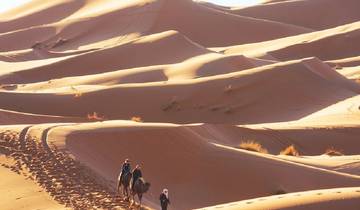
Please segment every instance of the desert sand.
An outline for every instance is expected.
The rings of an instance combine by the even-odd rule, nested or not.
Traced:
[[[355,0],[268,0],[252,7],[232,8],[198,1],[184,0],[58,0],[51,1],[33,0],[26,4],[0,14],[0,173],[2,180],[0,206],[5,209],[137,209],[116,192],[116,183],[124,158],[131,158],[132,165],[141,164],[144,177],[152,185],[143,198],[143,209],[160,209],[159,195],[163,188],[169,189],[171,204],[169,209],[255,209],[321,209],[332,210],[343,209],[358,210],[360,205],[360,27],[359,2]]]

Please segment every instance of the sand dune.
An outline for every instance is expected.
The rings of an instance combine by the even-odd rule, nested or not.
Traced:
[[[360,64],[360,56],[355,56],[357,57],[343,58],[345,59],[331,60],[326,62],[328,63],[336,68],[342,69],[340,68],[343,67],[350,67],[359,66]]]
[[[12,91],[0,92],[0,108],[17,111],[22,110],[29,113],[63,116],[72,116],[83,117],[90,113],[97,112],[105,116],[109,119],[129,119],[134,116],[139,116],[146,121],[186,123],[197,122],[260,123],[275,121],[295,120],[335,103],[358,94],[356,88],[350,81],[340,82],[342,76],[334,71],[333,75],[328,76],[320,72],[315,72],[308,67],[305,61],[295,61],[279,64],[274,64],[238,72],[216,76],[200,78],[198,79],[169,82],[165,84],[161,82],[153,83],[115,85],[110,87],[91,86],[86,90],[81,90],[81,97],[76,97],[78,92],[71,87],[37,92]],[[14,103],[19,100],[27,103],[26,107]],[[268,106],[273,106],[271,113],[266,111]],[[149,94],[157,100],[148,101]],[[120,100],[113,101],[114,98],[126,98],[126,101]],[[271,102],[263,96],[272,97]],[[61,107],[66,106],[70,108],[65,110]],[[145,107],[141,105],[145,103],[149,105]],[[301,82],[296,78],[302,78]],[[352,85],[350,89],[348,82]],[[191,89],[197,91],[192,93]],[[130,97],[134,95],[138,97]],[[100,99],[101,103],[97,103]]]
[[[0,110],[0,125],[24,124],[36,124],[54,122],[52,123],[71,122],[83,122],[88,120],[84,117],[85,118],[79,118],[55,116],[39,115],[24,113],[5,110]]]
[[[330,170],[337,171],[354,175],[358,175],[360,174],[359,167],[358,168],[359,164],[360,157],[357,155],[332,156],[324,154],[323,155],[317,156],[303,156],[299,157],[293,156],[280,155],[279,157],[282,159],[287,160],[294,162],[308,165],[320,168],[322,168]]]
[[[48,24],[60,21],[75,12],[82,7],[85,3],[85,1],[76,1],[72,0],[56,1],[46,2],[39,0],[35,0],[28,3],[7,12],[0,14],[0,33],[14,31],[35,26]]]
[[[356,82],[360,82],[360,66],[356,66],[354,67],[349,67],[345,68],[340,71],[338,71],[339,73],[343,75],[347,78],[351,80],[354,80]]]
[[[306,156],[315,155],[315,156],[324,154],[327,149],[334,148],[346,155],[355,155],[359,153],[359,149],[352,146],[357,143],[357,135],[359,134],[360,130],[358,121],[353,121],[355,124],[341,124],[345,120],[337,122],[337,118],[326,118],[333,123],[324,123],[324,118],[316,121],[317,118],[314,119],[303,122],[293,122],[273,123],[250,125],[241,125],[236,126],[223,124],[224,125],[207,125],[197,131],[207,138],[213,140],[217,143],[236,148],[243,142],[250,140],[257,142],[264,146],[271,154],[277,155],[288,146],[295,145],[300,154]]]
[[[60,51],[72,49],[76,49],[81,47],[86,49],[100,47],[104,47],[116,43],[126,42],[135,38],[138,38],[140,33],[145,33],[149,28],[156,17],[156,12],[161,2],[140,0],[132,1],[127,0],[120,3],[114,0],[106,0],[80,1],[69,0],[53,3],[38,1],[29,3],[26,7],[40,10],[33,14],[33,18],[37,19],[42,16],[54,16],[54,19],[60,18],[59,21],[50,22],[52,18],[44,21],[50,21],[45,23],[43,21],[39,24],[29,27],[26,23],[22,26],[23,19],[20,17],[10,21],[5,22],[4,26],[9,29],[0,35],[1,51],[20,50],[27,49],[37,44],[44,48]],[[35,25],[36,21],[29,20],[25,14],[26,20]],[[17,9],[11,12],[18,14]],[[69,11],[63,8],[69,6]],[[99,10],[99,3],[103,9]],[[54,10],[60,10],[61,12],[54,12]],[[21,28],[14,28],[21,26]],[[155,3],[149,4],[151,2]]]
[[[25,83],[41,81],[69,76],[83,75],[106,72],[114,70],[151,65],[176,63],[191,57],[210,52],[210,51],[196,44],[179,33],[175,31],[168,31],[162,33],[146,36],[122,45],[118,45],[70,57],[51,64],[38,67],[13,73],[0,77],[0,82],[5,83]],[[152,54],[151,51],[156,51],[158,54]],[[176,47],[177,51],[171,51]],[[135,57],[131,52],[136,53]],[[76,67],[76,71],[72,70]]]
[[[0,201],[1,209],[137,209],[114,190],[121,165],[125,158],[130,158],[133,166],[138,163],[142,165],[144,178],[151,183],[150,190],[143,195],[144,209],[159,209],[159,195],[163,188],[169,188],[171,202],[170,209],[317,209],[357,209],[359,205],[360,163],[359,153],[360,115],[359,2],[354,0],[341,1],[333,0],[268,0],[256,6],[235,8],[188,0],[64,0],[48,1],[34,0],[22,6],[0,14],[0,171],[6,182],[0,186],[5,197]],[[298,154],[286,155],[281,151],[292,145]],[[254,141],[252,152],[240,147],[247,141]],[[267,150],[262,152],[255,143]]]
[[[298,210],[313,209],[340,209],[345,208],[351,210],[356,210],[360,204],[359,192],[360,192],[359,188],[334,188],[336,189],[321,190],[301,192],[278,196],[264,197],[256,199],[246,200],[239,202],[230,203],[201,209],[223,209],[236,210],[241,209],[252,210],[269,208],[278,210],[279,209],[294,209]]]
[[[173,206],[178,209],[186,209],[215,204],[221,200],[230,201],[237,198],[248,198],[269,195],[282,187],[290,191],[302,191],[308,189],[324,188],[338,186],[348,186],[360,182],[360,177],[352,176],[281,161],[270,156],[262,156],[255,153],[241,151],[211,144],[192,130],[192,126],[188,127],[181,127],[174,125],[127,123],[106,122],[106,123],[87,124],[69,127],[60,127],[54,128],[49,137],[50,141],[60,146],[65,144],[66,148],[73,154],[108,179],[114,181],[118,172],[118,165],[123,158],[129,157],[135,162],[140,162],[148,180],[154,185],[151,192],[155,194],[159,191],[161,186],[168,186],[176,196],[173,200]],[[153,153],[164,147],[168,148],[155,157]],[[216,176],[204,176],[213,173],[214,164],[217,169]],[[160,169],[158,163],[166,160],[163,170]],[[95,159],[91,154],[97,154],[100,158]],[[261,176],[263,172],[267,174],[266,178]],[[195,193],[196,197],[192,196],[188,191]],[[185,168],[192,167],[191,173]],[[104,139],[100,144],[97,139]],[[157,198],[149,196],[152,201]],[[171,180],[177,179],[176,184]],[[233,187],[223,188],[224,185]],[[221,165],[225,161],[227,165]],[[237,174],[241,174],[240,180]],[[187,191],[181,190],[186,187]],[[343,184],[337,185],[340,181]],[[206,189],[200,186],[207,186]]]
[[[360,22],[354,22],[354,23],[325,30],[280,39],[252,44],[236,46],[237,47],[232,46],[228,48],[223,49],[227,55],[228,54],[240,53],[249,56],[261,57],[268,54],[277,59],[286,60],[296,59],[315,56],[322,60],[331,60],[342,59],[348,57],[353,57],[358,56],[359,48],[358,50],[358,45],[354,45],[351,43],[357,43],[359,38],[358,32],[359,30]]]
[[[44,47],[56,50],[85,49],[101,47],[126,42],[145,34],[157,33],[169,30],[176,30],[180,31],[191,39],[206,46],[224,46],[232,44],[247,43],[255,41],[263,41],[311,31],[304,28],[246,17],[232,16],[200,5],[189,0],[182,1],[166,0],[141,0],[120,2],[112,0],[101,1],[99,0],[86,2],[74,0],[55,3],[34,2],[26,7],[34,8],[33,18],[37,19],[42,16],[55,16],[46,22],[32,21],[24,13],[25,21],[21,16],[12,20],[7,20],[4,25],[4,33],[0,33],[0,52],[28,49],[36,44],[40,44]],[[215,25],[214,21],[228,22],[228,24],[221,24],[224,30],[217,30],[206,22],[211,20]],[[187,23],[190,18],[194,25],[202,24],[202,31],[195,27],[189,27]],[[264,31],[273,27],[272,33],[258,33],[260,29]],[[181,17],[182,21],[178,21],[182,11],[186,11],[188,15]],[[62,9],[58,15],[54,15],[54,11]],[[99,3],[104,10],[97,9]],[[227,36],[224,40],[217,35]],[[210,32],[215,36],[206,36]],[[239,27],[248,29],[240,31]],[[242,36],[237,36],[236,33],[242,33]],[[198,16],[199,12],[206,16]],[[61,21],[55,22],[59,17]],[[18,13],[15,9],[12,13]],[[255,31],[258,35],[254,36]],[[10,17],[11,13],[6,15]],[[29,23],[38,25],[29,25]],[[190,13],[188,11],[195,11]]]
[[[242,16],[230,15],[219,10],[209,8],[200,4],[194,3],[190,0],[176,1],[178,0],[165,0],[160,13],[151,31],[155,32],[173,29],[180,31],[193,40],[207,47],[218,47],[242,43],[258,42],[312,31],[301,27],[269,21]]]
[[[43,82],[28,84],[23,86],[19,86],[17,90],[29,90],[50,89],[69,86],[90,85],[98,85],[109,86],[117,84],[134,83],[141,83],[165,81],[188,79],[191,79],[234,72],[268,64],[270,63],[269,61],[257,59],[246,58],[245,56],[238,55],[232,56],[234,55],[225,56],[221,54],[213,53],[201,55],[176,64],[168,65],[150,66],[128,69],[123,69],[106,73],[77,76],[78,77],[69,77]]]
[[[342,1],[334,0],[319,0],[315,1],[309,0],[291,0],[287,1],[281,0],[283,1],[270,1],[266,4],[261,4],[250,7],[229,10],[229,12],[240,15],[286,23],[311,29],[321,30],[338,26],[354,22],[360,20],[360,15],[357,9],[360,5],[357,0],[347,0],[345,5]]]

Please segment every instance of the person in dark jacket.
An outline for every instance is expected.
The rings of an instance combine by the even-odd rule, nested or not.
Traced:
[[[120,182],[121,182],[123,176],[126,175],[126,174],[131,172],[131,168],[130,161],[129,159],[125,159],[124,163],[123,163],[121,172],[120,176],[120,180],[119,178]]]
[[[168,191],[167,189],[164,189],[162,193],[160,195],[160,199],[161,209],[163,210],[167,210],[167,208],[170,203],[170,201]]]
[[[132,171],[132,182],[131,189],[133,189],[135,183],[138,179],[142,177],[142,174],[140,165],[136,165],[135,169]]]

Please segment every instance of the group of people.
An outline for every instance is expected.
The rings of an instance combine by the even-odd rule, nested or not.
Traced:
[[[131,172],[131,166],[130,161],[129,159],[125,159],[124,163],[123,163],[120,176],[120,181],[126,174],[131,173],[132,173],[132,176],[131,189],[133,189],[134,185],[138,179],[142,177],[142,174],[141,167],[138,163],[135,167]],[[159,200],[160,200],[160,203],[162,210],[167,210],[167,208],[170,203],[169,194],[168,189],[163,189],[163,191],[161,192]]]

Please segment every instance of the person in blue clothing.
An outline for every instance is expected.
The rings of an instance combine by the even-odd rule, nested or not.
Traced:
[[[121,172],[119,180],[120,180],[121,183],[121,181],[123,176],[126,175],[126,174],[131,172],[131,168],[130,161],[127,157],[127,159],[125,159],[124,163],[123,163]]]

